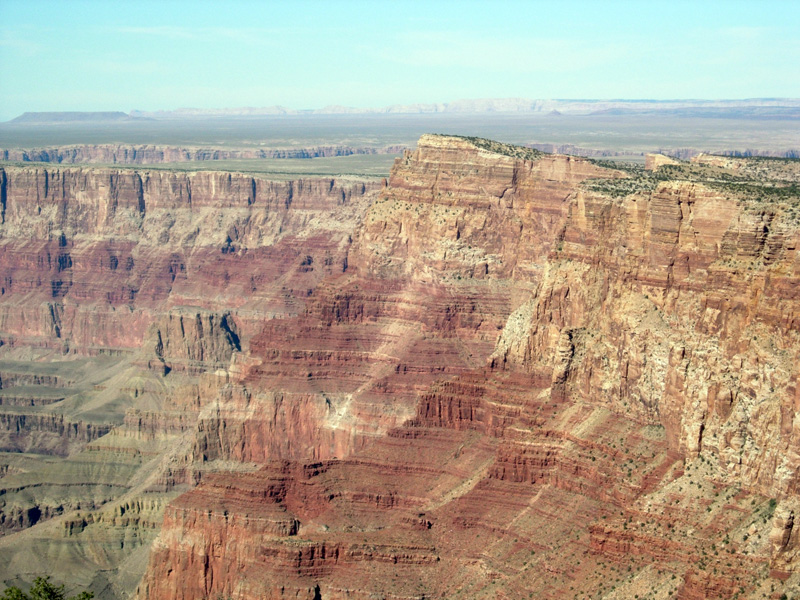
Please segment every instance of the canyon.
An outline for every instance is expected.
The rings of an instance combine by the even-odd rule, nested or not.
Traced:
[[[398,145],[379,147],[332,145],[313,146],[306,148],[205,148],[147,144],[75,144],[77,145],[24,149],[18,148],[0,149],[0,160],[16,162],[35,162],[69,164],[106,164],[137,165],[207,161],[238,160],[253,160],[283,158],[298,158],[303,159],[327,157],[349,156],[363,154],[400,154],[404,148]]]
[[[238,173],[169,171],[47,164],[3,166],[0,170],[0,551],[0,580],[17,585],[45,572],[108,599],[422,598],[781,598],[800,590],[800,533],[793,523],[800,508],[800,285],[800,161],[699,155],[688,162],[651,154],[643,166],[548,153],[478,138],[424,134],[413,151],[404,151],[386,181],[337,178],[278,181]]]

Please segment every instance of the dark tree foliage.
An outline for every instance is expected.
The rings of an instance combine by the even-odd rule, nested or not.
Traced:
[[[29,591],[26,593],[19,588],[14,586],[7,588],[0,596],[0,600],[89,600],[95,597],[93,593],[84,591],[77,595],[68,597],[65,594],[65,585],[56,586],[49,582],[49,576],[47,577],[37,577]]]

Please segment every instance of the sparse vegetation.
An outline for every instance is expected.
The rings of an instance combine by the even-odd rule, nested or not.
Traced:
[[[701,184],[718,191],[727,196],[745,203],[746,208],[761,208],[767,206],[784,212],[788,221],[800,223],[800,159],[785,159],[763,160],[759,163],[754,159],[738,159],[741,163],[735,170],[716,165],[685,162],[660,166],[656,171],[646,171],[640,164],[591,159],[597,166],[623,171],[628,174],[629,178],[599,179],[589,180],[584,184],[585,189],[605,194],[613,198],[623,197],[636,193],[651,193],[662,181],[683,181]]]
[[[477,147],[491,152],[503,155],[526,160],[538,160],[547,153],[531,148],[504,143],[478,137],[468,136],[437,134],[446,137],[451,137],[461,139],[468,141]]]
[[[626,172],[633,175],[638,175],[644,172],[644,164],[627,161],[618,161],[606,159],[594,158],[588,158],[587,160],[598,166],[609,169],[618,170]]]
[[[94,163],[90,164],[70,164],[0,161],[0,167],[31,167],[38,166],[50,169],[88,168],[111,168],[120,170],[186,172],[211,171],[233,172],[264,176],[270,179],[294,179],[308,177],[345,177],[372,178],[387,177],[396,156],[389,154],[360,154],[349,156],[304,159],[296,158],[215,160],[135,165]]]
[[[37,577],[34,581],[30,589],[27,593],[15,586],[8,587],[0,596],[0,600],[89,600],[95,597],[92,592],[84,591],[74,596],[66,596],[64,585],[56,586],[50,582],[49,577]]]
[[[637,193],[649,193],[653,191],[660,180],[646,175],[636,177],[626,178],[605,179],[591,180],[586,184],[585,189],[602,193],[613,198],[618,198]]]

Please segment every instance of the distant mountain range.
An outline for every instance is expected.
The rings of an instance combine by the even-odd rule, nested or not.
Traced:
[[[800,117],[800,99],[767,98],[736,100],[627,100],[559,99],[543,100],[516,98],[498,99],[467,99],[446,103],[397,104],[378,108],[359,108],[336,105],[329,105],[319,109],[299,110],[278,106],[212,109],[182,108],[170,111],[159,111],[151,112],[134,110],[130,113],[132,117],[171,118],[256,116],[312,114],[419,114],[442,113],[469,114],[496,113],[526,113],[552,115],[575,115],[670,112],[705,114],[719,112],[730,112],[756,115],[795,116]]]
[[[56,123],[93,122],[113,122],[143,120],[150,120],[150,118],[126,113],[118,111],[108,111],[106,112],[26,112],[8,122],[10,123],[29,124]]]
[[[148,119],[158,120],[295,115],[313,115],[452,114],[523,113],[544,115],[555,118],[562,115],[645,114],[673,114],[677,116],[776,118],[800,118],[800,98],[764,98],[733,100],[641,100],[619,99],[608,100],[586,99],[563,99],[537,100],[517,98],[498,99],[467,99],[444,103],[399,104],[377,108],[359,108],[336,105],[329,105],[319,109],[293,109],[277,105],[262,107],[221,108],[217,109],[197,108],[151,111],[133,110],[128,114],[121,112],[26,112],[9,123],[32,124],[78,122],[114,122]]]

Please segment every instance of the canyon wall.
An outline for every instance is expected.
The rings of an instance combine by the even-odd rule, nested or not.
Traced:
[[[0,160],[20,163],[31,162],[66,164],[135,165],[238,160],[291,159],[304,159],[381,154],[401,154],[408,148],[397,144],[380,147],[362,146],[327,145],[302,148],[202,148],[143,144],[139,145],[119,144],[88,144],[42,148],[10,148],[0,149]],[[582,147],[571,144],[558,144],[533,142],[529,147],[543,152],[588,157],[627,157],[642,155],[641,151]],[[798,158],[798,149],[779,151],[760,149],[718,151],[715,153],[732,157],[761,157]],[[658,152],[675,158],[687,160],[708,151],[695,148],[662,148]]]
[[[128,598],[145,568],[149,544],[158,530],[167,501],[203,477],[192,461],[199,413],[215,399],[225,372],[268,320],[301,315],[314,289],[325,277],[345,271],[352,233],[381,184],[377,181],[317,179],[277,182],[245,175],[213,172],[191,173],[96,168],[11,166],[0,169],[0,557],[0,578],[21,585],[46,572],[61,581],[88,586],[101,598]],[[69,561],[61,556],[65,537],[71,550]]]
[[[363,154],[399,154],[404,150],[404,146],[368,147],[353,147],[338,145],[316,146],[305,148],[261,148],[239,149],[209,148],[189,148],[174,146],[146,145],[98,144],[87,145],[60,146],[49,148],[17,149],[18,148],[0,149],[0,160],[19,162],[38,162],[72,164],[87,163],[137,165],[223,160],[297,158],[307,159],[324,157],[347,156]]]
[[[711,453],[725,471],[743,485],[771,496],[798,491],[798,430],[795,424],[800,295],[796,291],[798,234],[791,215],[773,206],[746,207],[703,185],[686,182],[660,183],[647,197],[631,197],[613,206],[603,196],[579,193],[559,251],[549,261],[547,275],[534,298],[517,313],[528,325],[521,331],[507,330],[495,359],[524,370],[553,369],[553,381],[568,398],[582,397],[647,423],[662,425],[673,448],[690,458]]]
[[[275,182],[238,174],[209,172],[187,173],[120,171],[99,169],[6,167],[0,177],[3,194],[3,225],[0,239],[1,277],[0,330],[3,342],[68,346],[83,352],[96,348],[139,349],[148,328],[161,312],[173,306],[195,306],[205,310],[238,310],[245,335],[257,327],[246,314],[253,313],[257,323],[265,316],[296,313],[302,301],[298,300],[326,274],[342,270],[353,221],[363,209],[365,196],[376,187],[361,182],[340,184],[330,179]],[[285,280],[280,290],[271,286],[279,277]]]
[[[77,432],[66,447],[51,447],[46,434],[8,439],[56,460],[49,452],[67,454],[67,464],[97,482],[62,497],[53,464],[37,471],[20,457],[4,460],[3,493],[8,570],[56,556],[55,531],[65,537],[90,574],[77,579],[107,598],[126,596],[138,581],[137,598],[557,598],[777,598],[800,587],[800,534],[793,523],[800,506],[797,409],[800,342],[798,163],[700,157],[690,164],[650,157],[647,171],[471,138],[427,135],[399,159],[385,185],[328,181],[274,183],[241,175],[76,169],[9,168],[0,172],[3,207],[4,296],[0,296],[2,349],[10,359],[0,369],[0,398],[9,415],[49,413],[112,427]],[[54,350],[74,359],[72,368],[32,366],[21,358]],[[20,529],[29,534],[23,550],[9,550]],[[38,505],[27,500],[37,487],[46,491]]]
[[[574,596],[680,598],[777,596],[800,583],[794,514],[798,509],[797,375],[798,371],[798,228],[789,181],[800,174],[774,177],[755,197],[717,183],[733,176],[729,165],[681,165],[674,171],[608,170],[580,158],[544,155],[483,140],[423,135],[417,150],[397,160],[387,187],[369,210],[348,254],[348,274],[324,282],[301,319],[270,323],[254,338],[246,364],[231,372],[232,384],[200,439],[201,457],[264,463],[260,470],[246,474],[218,474],[171,504],[138,595],[142,598],[190,598],[229,595],[236,598],[517,597],[561,598]],[[298,432],[298,422],[320,424]]]

